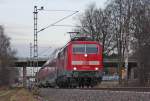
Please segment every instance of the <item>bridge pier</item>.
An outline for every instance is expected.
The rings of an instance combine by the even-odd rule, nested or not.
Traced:
[[[26,83],[27,79],[26,74],[26,66],[23,66],[23,87],[26,87]]]

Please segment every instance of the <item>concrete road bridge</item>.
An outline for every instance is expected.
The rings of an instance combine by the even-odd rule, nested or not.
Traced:
[[[15,62],[15,67],[30,67],[32,65],[30,64],[31,62],[33,67],[33,60],[31,60],[28,58],[18,58]],[[38,61],[38,66],[40,67],[49,59],[47,58],[39,58]]]
[[[29,58],[18,58],[15,62],[15,67],[30,67],[31,66],[30,62],[31,62]],[[104,65],[107,66],[115,66],[116,67],[119,61],[118,59],[104,59]],[[39,58],[38,61],[38,67],[40,67],[49,59],[47,58]],[[136,64],[136,60],[134,59],[129,59],[129,67],[135,65]],[[33,60],[32,63],[33,65]]]

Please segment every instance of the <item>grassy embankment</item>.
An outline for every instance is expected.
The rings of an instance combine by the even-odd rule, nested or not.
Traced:
[[[36,101],[33,94],[27,90],[23,88],[18,88],[10,89],[6,88],[4,89],[0,89],[0,101]]]

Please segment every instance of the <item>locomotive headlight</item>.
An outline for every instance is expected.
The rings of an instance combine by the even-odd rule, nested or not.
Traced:
[[[74,66],[73,70],[77,70],[76,66],[75,68]]]
[[[99,68],[97,67],[95,67],[95,70],[99,70]]]
[[[87,57],[87,54],[84,54],[85,57]]]

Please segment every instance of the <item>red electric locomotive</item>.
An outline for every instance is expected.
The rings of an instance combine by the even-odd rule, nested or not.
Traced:
[[[56,62],[55,63],[55,71],[54,71],[56,75],[54,76],[55,80],[55,84],[61,88],[68,87],[75,87],[80,86],[78,87],[89,86],[87,87],[91,86],[91,87],[95,85],[100,82],[101,82],[102,78],[103,65],[102,50],[102,46],[98,42],[94,41],[89,38],[85,37],[75,37],[63,48],[61,49],[55,58]],[[51,62],[49,62],[49,64],[50,66]]]

